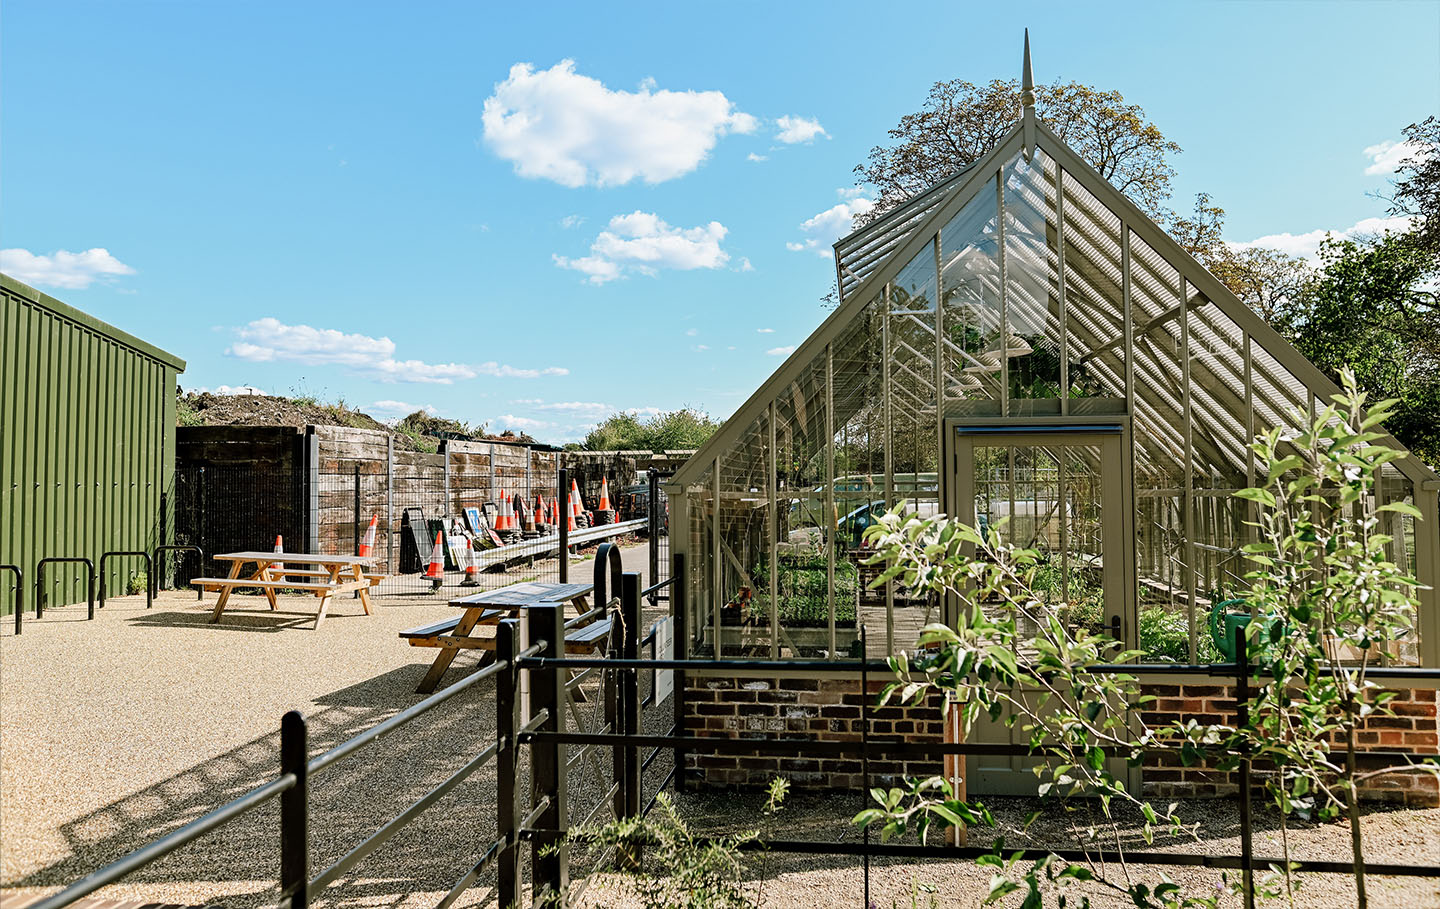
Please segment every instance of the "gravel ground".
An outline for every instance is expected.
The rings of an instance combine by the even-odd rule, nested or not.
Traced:
[[[375,616],[365,618],[354,600],[339,600],[319,632],[311,630],[314,599],[286,599],[275,613],[257,596],[215,626],[189,593],[165,593],[148,612],[139,597],[111,600],[94,623],[84,621],[84,606],[52,609],[17,638],[9,626],[0,633],[0,895],[5,901],[54,890],[273,777],[278,768],[278,721],[286,709],[302,709],[310,719],[311,750],[316,754],[417,702],[413,689],[435,652],[402,645],[395,632],[453,614],[446,605],[424,598],[380,598]],[[494,687],[484,681],[433,711],[428,721],[395,734],[312,780],[312,869],[322,870],[494,739]],[[495,835],[495,777],[488,767],[476,773],[319,898],[316,905],[405,907],[433,904]],[[248,907],[273,903],[277,862],[276,809],[273,804],[105,890],[106,898]],[[755,872],[765,874],[764,905],[780,907],[861,906],[864,882],[857,860],[846,857],[773,855],[757,862]],[[876,907],[908,906],[915,885],[934,886],[938,906],[979,906],[990,877],[967,863],[932,862],[913,866],[875,861],[871,869],[871,896]],[[1440,865],[1440,811],[1396,810],[1366,817],[1367,840],[1372,858]],[[770,835],[836,841],[855,839],[847,819],[860,807],[858,795],[795,793]],[[698,830],[741,829],[758,823],[760,798],[754,793],[711,793],[682,796],[679,805]],[[1239,848],[1233,805],[1214,801],[1184,804],[1181,814],[1202,821],[1218,851]],[[1372,906],[1440,906],[1440,888],[1431,880],[1375,881]],[[1348,853],[1348,831],[1335,826],[1306,828],[1291,834],[1295,854],[1343,859]],[[1349,880],[1313,878],[1301,893],[1301,906],[1353,906]],[[589,906],[632,906],[624,881],[600,875],[584,898]],[[582,768],[572,789],[573,817],[593,803],[603,787]],[[1034,805],[1027,799],[996,799],[993,806],[1002,823],[1015,825]],[[1067,841],[1064,827],[1044,818],[1028,834],[1033,840]],[[1201,888],[1213,885],[1217,872],[1174,869],[1176,881]],[[487,877],[456,904],[483,905],[494,895]],[[646,775],[650,793],[670,769],[663,754]],[[475,666],[475,656],[462,656],[445,680],[451,683]],[[643,570],[645,548],[626,549],[627,569]],[[666,731],[668,709],[647,717],[647,731]],[[1026,839],[1011,831],[1006,842],[1019,845]],[[1256,844],[1279,851],[1262,833]]]
[[[319,631],[312,630],[315,599],[286,597],[274,613],[262,597],[236,597],[217,626],[191,592],[164,592],[148,612],[141,597],[114,598],[87,623],[84,605],[51,608],[17,637],[8,622],[0,633],[0,895],[7,900],[56,889],[242,794],[278,773],[278,725],[284,711],[299,708],[309,717],[311,752],[317,754],[419,701],[414,689],[436,651],[406,646],[396,632],[453,615],[451,608],[431,598],[377,598],[375,616],[365,617],[357,600],[338,598]],[[409,726],[311,781],[312,868],[318,872],[494,740],[494,687],[486,680]],[[359,866],[360,876],[338,882],[318,905],[433,905],[495,836],[493,763],[478,771]],[[244,906],[273,904],[278,855],[274,802],[101,893],[108,898]],[[477,656],[461,654],[443,681],[452,684],[476,665]],[[644,571],[646,549],[643,545],[625,549],[626,570]],[[483,882],[456,905],[483,905],[488,882]],[[576,561],[571,576],[589,577],[592,561]]]
[[[751,858],[752,886],[762,891],[764,907],[864,907],[864,873],[857,857],[776,854]],[[875,909],[911,908],[913,895],[919,894],[917,905],[951,907],[979,907],[989,889],[990,871],[968,862],[929,861],[919,864],[872,860],[870,900]],[[1440,865],[1440,810],[1375,810],[1364,818],[1367,855],[1371,860]],[[833,794],[793,793],[765,835],[778,838],[854,842],[860,837],[847,820],[862,807],[860,793],[847,793],[839,803]],[[1008,846],[1075,846],[1064,815],[1044,815],[1026,831],[1019,829],[1028,815],[1042,805],[1037,799],[994,798],[987,800],[997,820],[998,830],[972,830],[969,845],[987,845],[1000,833]],[[763,796],[757,793],[683,794],[676,803],[694,829],[735,832],[759,826]],[[1178,814],[1201,825],[1201,835],[1207,846],[1156,837],[1156,849],[1184,852],[1239,853],[1237,804],[1228,800],[1194,800],[1181,803]],[[1440,906],[1440,879],[1367,879],[1370,906],[1403,909]],[[1309,825],[1289,832],[1294,857],[1346,861],[1349,856],[1349,827],[1342,825]],[[1296,905],[1324,909],[1355,906],[1354,886],[1348,875],[1303,876]],[[1158,881],[1162,871],[1194,893],[1210,893],[1220,878],[1219,870],[1131,866],[1136,879]],[[635,907],[629,883],[611,874],[598,876],[584,896],[585,907]],[[1258,854],[1280,855],[1277,815],[1257,810],[1255,845]],[[1094,887],[1085,891],[1096,906],[1134,906]],[[1135,835],[1125,848],[1135,850],[1149,848]],[[1221,904],[1238,908],[1239,900]]]

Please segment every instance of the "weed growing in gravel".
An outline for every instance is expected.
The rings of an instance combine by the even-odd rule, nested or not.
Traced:
[[[644,909],[759,909],[767,876],[763,849],[758,864],[758,882],[753,888],[744,882],[750,867],[743,855],[750,843],[762,843],[773,818],[781,810],[789,789],[789,781],[779,777],[770,782],[759,828],[718,838],[697,836],[679,814],[667,793],[657,796],[656,809],[644,817],[615,820],[597,828],[573,831],[569,838],[587,844],[592,850],[598,847],[602,855],[613,854],[616,866],[625,873]]]

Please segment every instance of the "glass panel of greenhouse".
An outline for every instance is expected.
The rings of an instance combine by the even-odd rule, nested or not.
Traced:
[[[764,659],[880,657],[912,649],[925,624],[952,619],[954,605],[892,583],[876,585],[864,531],[884,512],[902,506],[924,517],[944,513],[1042,553],[1036,587],[1060,621],[1117,634],[1155,663],[1205,663],[1222,659],[1210,630],[1212,615],[1235,607],[1245,587],[1249,507],[1233,493],[1257,482],[1251,438],[1270,429],[1297,430],[1337,389],[1046,128],[1037,123],[1031,148],[1018,127],[986,157],[835,246],[841,305],[676,475],[670,486],[683,580],[689,655]],[[1409,455],[1388,465],[1372,499],[1355,505],[1358,514],[1378,514],[1394,560],[1434,589],[1440,569],[1436,473]],[[1384,647],[1393,664],[1440,664],[1436,593],[1425,589],[1417,631]],[[1419,508],[1425,520],[1375,509],[1398,500]]]

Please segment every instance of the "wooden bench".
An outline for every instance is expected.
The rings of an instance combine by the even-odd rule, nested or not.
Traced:
[[[194,578],[189,582],[193,586],[200,586],[212,592],[228,588],[232,590],[247,588],[253,588],[265,590],[294,589],[314,592],[330,590],[335,586],[328,583],[294,582],[283,580],[271,580],[234,578]]]
[[[567,654],[587,655],[592,654],[603,648],[612,630],[614,622],[610,617],[567,631],[565,638],[565,649]]]
[[[450,634],[465,618],[464,614],[427,625],[417,627],[399,632],[399,637],[407,641],[411,646],[424,647],[452,647],[494,650],[494,638],[475,638],[454,636]],[[475,625],[495,624],[506,614],[500,610],[484,610]]]
[[[272,569],[273,573],[281,578],[296,577],[302,577],[330,578],[330,572],[326,570],[308,569],[287,569],[282,570],[278,569]],[[192,586],[201,586],[205,592],[218,592],[230,583],[230,579],[202,578],[195,578],[190,581]],[[378,586],[388,575],[367,573],[363,575],[372,588]],[[303,589],[303,582],[299,583],[282,585],[290,588]],[[261,586],[261,581],[254,584],[241,586]]]

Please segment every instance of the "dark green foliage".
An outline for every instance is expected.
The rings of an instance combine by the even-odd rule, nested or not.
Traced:
[[[641,450],[645,451],[690,450],[699,448],[719,426],[705,412],[690,408],[683,409],[659,414],[644,422],[631,413],[616,413],[601,423],[587,435],[581,446],[583,450],[606,451]]]
[[[777,569],[778,615],[781,625],[787,627],[828,627],[827,584],[827,567],[824,557],[797,559],[781,557]],[[835,605],[837,625],[854,625],[859,585],[859,569],[854,563],[844,559],[837,559],[835,570]],[[769,593],[763,590],[756,593],[750,604],[749,614],[752,621],[769,622]],[[768,577],[768,567],[761,566],[758,577]]]

